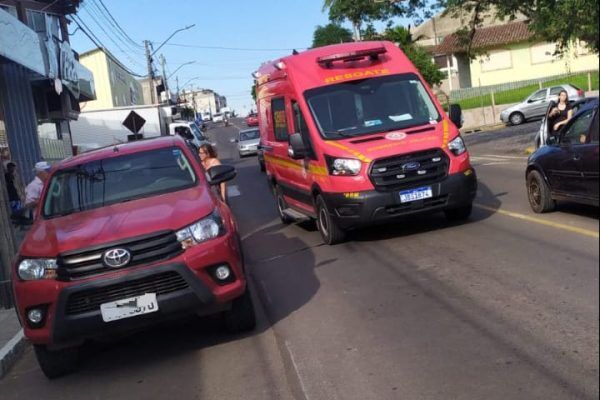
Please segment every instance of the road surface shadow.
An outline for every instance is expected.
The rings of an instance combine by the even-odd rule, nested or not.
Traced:
[[[600,208],[588,205],[572,203],[562,202],[558,202],[557,206],[555,211],[565,213],[571,214],[583,217],[586,217],[594,219],[600,219]]]
[[[473,224],[480,222],[495,214],[495,210],[499,209],[502,203],[500,198],[507,193],[492,193],[488,187],[480,181],[478,184],[478,195],[476,199],[485,199],[486,208],[484,209],[475,207],[472,215],[468,220],[459,222],[452,222],[446,219],[443,212],[431,214],[421,214],[404,217],[389,223],[355,230],[350,232],[349,240],[359,241],[360,242],[384,240],[446,229],[451,229],[459,226]]]

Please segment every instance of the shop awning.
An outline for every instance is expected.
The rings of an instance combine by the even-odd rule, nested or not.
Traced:
[[[45,77],[47,76],[45,56],[38,34],[6,11],[0,9],[0,56],[21,65],[38,74]]]

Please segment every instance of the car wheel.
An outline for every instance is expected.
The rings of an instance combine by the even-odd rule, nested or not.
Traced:
[[[230,310],[224,312],[223,316],[226,330],[231,333],[237,333],[251,331],[256,327],[256,319],[255,312],[249,288],[247,284],[244,294],[233,301]]]
[[[458,208],[444,210],[444,213],[448,221],[455,222],[464,221],[469,219],[472,213],[472,204],[467,204],[469,205]]]
[[[317,208],[317,227],[325,243],[329,245],[334,245],[343,242],[346,236],[346,232],[338,226],[337,222],[332,218],[323,198],[319,195],[316,200]]]
[[[78,359],[79,349],[75,347],[57,350],[48,350],[46,346],[42,345],[34,345],[35,354],[41,369],[47,378],[54,379],[63,376],[76,370]]]
[[[282,189],[277,184],[274,191],[275,192],[277,211],[279,216],[282,223],[287,225],[295,221],[294,220],[283,211],[288,208],[283,195]]]
[[[525,120],[525,118],[523,114],[519,112],[515,112],[511,114],[509,118],[511,124],[514,125],[518,125],[522,124]]]
[[[556,206],[556,202],[551,198],[550,189],[541,173],[536,170],[532,170],[527,176],[527,190],[529,203],[533,211],[537,213],[543,213],[553,211]]]

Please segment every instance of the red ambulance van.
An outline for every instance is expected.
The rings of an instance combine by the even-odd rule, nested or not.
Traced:
[[[362,42],[328,46],[306,51],[263,64],[254,75],[257,86],[257,103],[266,169],[277,199],[278,214],[284,223],[290,223],[301,214],[314,219],[325,242],[331,245],[343,241],[348,230],[365,225],[389,221],[414,213],[443,211],[450,220],[464,220],[470,216],[477,186],[476,174],[470,163],[468,152],[458,130],[462,119],[460,107],[451,105],[448,117],[417,70],[400,49],[390,42]]]

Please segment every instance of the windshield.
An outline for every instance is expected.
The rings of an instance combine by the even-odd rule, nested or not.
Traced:
[[[249,131],[244,131],[240,132],[240,141],[242,141],[255,140],[260,138],[260,135],[259,130],[251,130]]]
[[[52,178],[44,202],[43,214],[46,219],[101,207],[107,205],[180,190],[193,186],[197,182],[197,178],[188,160],[179,148],[174,147],[154,150],[85,163],[74,168],[57,172]]]
[[[196,124],[190,124],[190,127],[194,135],[198,140],[202,141],[206,140],[201,131]]]
[[[406,128],[440,121],[441,117],[428,93],[418,77],[413,74],[404,74],[353,81],[309,90],[305,93],[305,97],[317,125],[323,137],[327,139],[337,139],[350,136],[358,136],[380,132]]]

